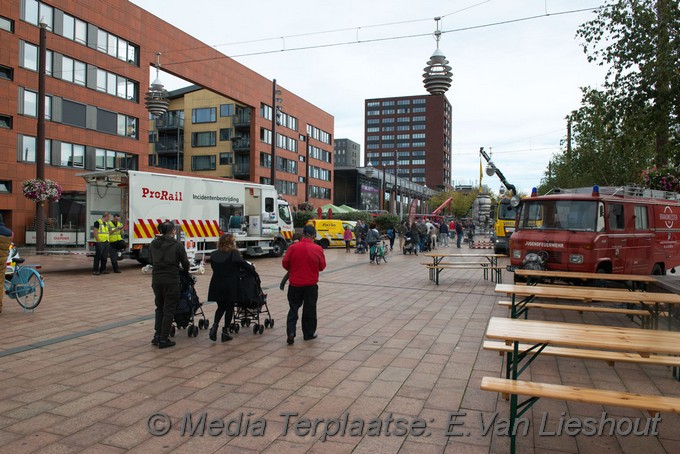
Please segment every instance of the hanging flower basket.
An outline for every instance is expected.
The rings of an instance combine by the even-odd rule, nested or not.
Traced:
[[[642,172],[642,185],[650,189],[674,192],[680,192],[680,168],[670,165],[659,167],[655,166]]]
[[[42,203],[46,201],[57,201],[61,198],[62,192],[62,188],[57,182],[47,179],[44,180],[40,179],[31,179],[23,182],[23,193],[25,197],[34,202],[38,203]]]

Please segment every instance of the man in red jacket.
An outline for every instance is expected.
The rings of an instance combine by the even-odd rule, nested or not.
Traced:
[[[292,244],[288,249],[283,259],[282,265],[289,273],[289,287],[287,296],[290,308],[287,317],[287,342],[290,346],[294,341],[299,309],[303,307],[301,323],[304,341],[316,338],[317,317],[316,310],[318,295],[318,284],[319,272],[324,270],[326,266],[325,257],[321,246],[314,244],[313,240],[316,236],[316,229],[311,225],[306,225],[303,230],[303,237],[300,242]]]

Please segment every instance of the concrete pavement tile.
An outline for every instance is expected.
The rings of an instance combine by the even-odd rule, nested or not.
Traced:
[[[153,436],[149,434],[146,424],[146,419],[143,421],[139,421],[134,424],[122,428],[117,432],[107,437],[101,441],[101,444],[112,447],[126,450],[130,449],[140,444]]]
[[[80,450],[81,454],[122,454],[126,451],[122,448],[118,448],[101,444],[96,444],[89,447],[81,451]]]
[[[313,386],[308,384],[301,387],[297,390],[296,395],[313,398],[320,399],[330,393],[331,388],[322,387],[318,386]]]
[[[82,448],[74,446],[67,445],[62,443],[54,443],[47,446],[36,451],[36,454],[64,454],[80,452],[82,451]]]
[[[119,396],[119,394],[101,391],[98,391],[52,409],[51,412],[59,415],[68,416],[74,416],[86,410],[99,405],[115,398]]]
[[[117,433],[120,429],[120,427],[112,424],[109,424],[98,422],[77,432],[61,440],[61,443],[72,446],[77,446],[83,448],[91,446],[100,442],[113,434]]]
[[[7,444],[3,445],[2,450],[9,453],[30,453],[38,450],[53,443],[56,443],[60,438],[59,436],[54,434],[40,431],[38,431],[19,438]]]
[[[362,366],[357,368],[351,372],[347,379],[359,381],[364,381],[371,382],[382,373],[382,368],[375,367],[369,366]]]

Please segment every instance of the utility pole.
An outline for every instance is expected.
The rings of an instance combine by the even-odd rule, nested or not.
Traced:
[[[272,126],[271,149],[271,180],[270,184],[275,186],[275,177],[276,155],[276,110],[277,90],[277,86],[276,79],[273,79],[272,84]]]
[[[39,50],[39,62],[38,71],[39,75],[38,94],[36,158],[36,179],[45,180],[45,90],[46,48],[46,33],[47,23],[40,22],[40,27]],[[42,253],[45,248],[45,216],[43,203],[41,202],[36,204],[36,253]]]
[[[567,116],[567,141],[566,145],[567,147],[566,151],[567,163],[569,164],[571,163],[572,145],[572,122],[571,115]]]

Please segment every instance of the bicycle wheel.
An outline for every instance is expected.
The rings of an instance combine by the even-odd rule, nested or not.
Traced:
[[[8,295],[17,300],[18,304],[25,309],[33,309],[39,305],[42,299],[43,293],[43,286],[39,275],[37,271],[31,268],[21,268],[14,273],[12,281],[12,287]]]

